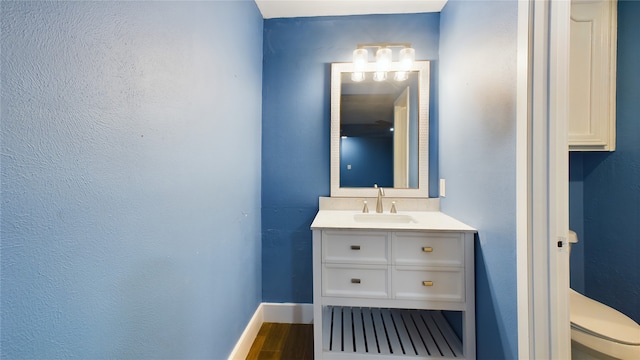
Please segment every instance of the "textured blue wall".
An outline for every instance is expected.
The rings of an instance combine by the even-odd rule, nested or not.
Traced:
[[[260,183],[262,18],[254,2],[2,2],[1,89],[2,182],[1,257],[1,357],[8,359],[37,358],[99,358],[146,359],[226,358],[261,299]]]
[[[344,187],[371,187],[373,182],[381,187],[393,187],[393,139],[390,135],[389,137],[351,137],[341,139],[340,178],[340,184]],[[347,169],[349,164],[352,169]]]
[[[584,245],[584,274],[586,295],[615,308],[633,318],[636,322],[640,322],[640,219],[640,106],[638,99],[640,91],[640,47],[637,42],[640,37],[640,1],[622,1],[618,3],[617,118],[617,139],[615,153],[583,153],[583,160],[584,221],[584,233],[581,238]]]
[[[517,355],[516,262],[516,162],[515,158],[516,148],[516,93],[517,1],[459,1],[451,0],[445,6],[441,14],[439,113],[440,133],[440,175],[447,180],[447,197],[440,200],[443,211],[478,229],[478,238],[476,242],[476,294],[477,350],[478,359],[515,359]]]
[[[584,276],[584,250],[585,246],[584,237],[584,187],[583,174],[584,170],[583,161],[583,152],[569,152],[569,228],[577,233],[579,242],[571,246],[570,263],[570,286],[575,290],[584,294],[585,281]]]
[[[264,30],[263,120],[262,157],[263,301],[312,303],[311,233],[309,227],[318,209],[318,197],[330,195],[330,63],[351,61],[351,54],[358,43],[383,42],[410,42],[416,50],[416,58],[420,60],[437,60],[438,49],[439,14],[410,14],[406,15],[386,15],[277,19],[265,20]],[[430,179],[437,179],[437,109],[434,105],[430,126],[432,136],[430,140]],[[434,61],[432,71],[432,82],[437,85],[437,67]],[[430,180],[432,186],[438,185],[436,180]]]

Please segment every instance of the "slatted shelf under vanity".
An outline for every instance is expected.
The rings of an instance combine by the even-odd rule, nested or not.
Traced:
[[[463,357],[462,344],[440,311],[426,310],[419,310],[331,306],[324,306],[323,311],[323,349],[338,358],[352,358],[361,355],[378,359],[382,356],[386,358],[398,356],[409,357],[416,359],[457,359]]]

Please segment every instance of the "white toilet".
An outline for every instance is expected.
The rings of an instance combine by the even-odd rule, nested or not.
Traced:
[[[570,289],[570,309],[572,352],[572,359],[576,360],[599,359],[611,359],[640,360],[640,326],[630,318],[618,311]],[[569,246],[578,241],[576,233],[570,230],[569,235]]]

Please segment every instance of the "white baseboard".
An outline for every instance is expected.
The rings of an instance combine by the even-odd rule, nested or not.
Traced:
[[[228,360],[245,360],[256,337],[264,321],[264,304],[261,303],[250,320],[233,350],[229,356]]]
[[[313,304],[285,303],[263,303],[261,304],[264,308],[264,322],[284,323],[303,324],[313,324]]]
[[[261,303],[256,310],[230,355],[228,360],[245,360],[261,327],[264,322],[285,323],[294,323],[309,324],[313,323],[313,304],[283,303]]]

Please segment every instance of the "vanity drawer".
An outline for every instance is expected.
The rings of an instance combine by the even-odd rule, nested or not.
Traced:
[[[465,300],[464,287],[464,275],[462,270],[432,270],[417,269],[414,267],[394,267],[392,273],[393,298],[398,299],[425,300],[440,301],[459,301],[461,302]]]
[[[393,263],[397,265],[447,266],[464,267],[464,243],[463,234],[459,233],[395,233],[392,242],[394,258],[393,256]]]
[[[322,271],[322,296],[374,298],[389,298],[389,272],[387,266],[345,266],[328,264],[323,266]]]
[[[333,232],[328,231],[323,234],[322,243],[322,263],[329,263],[371,264],[388,264],[389,260],[388,239],[388,233],[384,232],[363,232],[359,231],[347,232],[341,232],[337,231]]]

